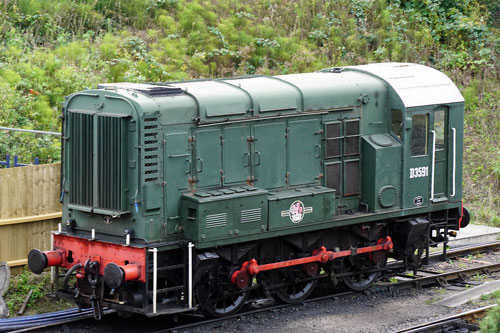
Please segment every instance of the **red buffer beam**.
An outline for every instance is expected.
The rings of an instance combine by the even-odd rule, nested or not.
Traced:
[[[312,263],[319,263],[324,264],[330,261],[343,257],[353,256],[359,254],[370,253],[378,251],[385,251],[389,252],[393,247],[393,243],[391,238],[388,236],[379,240],[376,245],[340,251],[327,251],[325,247],[323,246],[313,252],[313,256],[284,261],[259,265],[256,259],[244,262],[241,268],[233,273],[231,277],[231,282],[240,288],[243,288],[248,285],[249,278],[261,272],[265,271]]]

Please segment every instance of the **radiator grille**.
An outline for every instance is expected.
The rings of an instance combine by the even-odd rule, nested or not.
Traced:
[[[70,203],[79,205],[92,206],[93,202],[93,136],[93,114],[69,112],[68,115],[68,131],[69,138],[68,142],[70,163],[69,164],[69,184],[70,182],[69,199]]]
[[[336,194],[338,197],[341,193],[340,189],[341,181],[341,164],[337,162],[338,163],[332,163],[326,164],[326,185],[328,188],[332,188],[336,190]]]
[[[158,127],[159,129],[159,122],[158,117],[145,117],[143,124],[143,182],[146,183],[158,182],[160,178],[160,160],[159,156],[160,150],[160,141]]]
[[[227,224],[227,213],[222,213],[218,214],[214,214],[208,215],[206,217],[206,228],[213,228],[217,227],[226,226]]]
[[[97,207],[105,209],[116,210],[125,210],[124,194],[123,187],[126,169],[126,144],[127,143],[125,118],[117,117],[98,116],[97,130],[98,132],[98,145],[97,149],[98,163],[98,198]]]
[[[354,160],[350,161],[345,161],[345,196],[350,195],[359,194],[360,190],[359,175],[359,160]]]
[[[253,209],[243,210],[241,212],[241,223],[245,223],[256,222],[261,221],[261,208],[255,208],[257,209]]]

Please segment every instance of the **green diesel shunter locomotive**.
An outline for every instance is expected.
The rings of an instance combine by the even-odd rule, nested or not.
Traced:
[[[62,181],[63,222],[58,232],[53,233],[53,251],[31,250],[28,265],[37,274],[50,265],[67,269],[64,279],[58,282],[59,294],[75,300],[82,306],[92,306],[98,319],[104,306],[114,308],[123,314],[142,313],[148,316],[202,310],[218,317],[234,313],[242,307],[250,293],[258,289],[284,302],[299,302],[311,294],[321,277],[358,291],[367,288],[388,269],[387,258],[395,258],[401,269],[415,268],[426,259],[429,247],[442,243],[468,222],[469,216],[462,204],[462,156],[464,101],[458,89],[445,74],[425,66],[406,63],[385,63],[323,70],[315,73],[149,84],[120,83],[104,85],[68,96],[64,105]],[[69,286],[69,278],[76,273],[76,285]]]

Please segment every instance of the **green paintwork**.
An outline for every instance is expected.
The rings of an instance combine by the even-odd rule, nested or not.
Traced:
[[[202,80],[172,83],[164,86],[184,90],[162,96],[149,96],[126,84],[109,85],[68,96],[64,106],[65,122],[65,145],[63,172],[63,221],[74,218],[79,232],[85,236],[94,228],[98,238],[124,243],[124,229],[133,229],[135,243],[147,242],[165,246],[166,242],[187,239],[194,241],[198,248],[217,246],[263,238],[407,215],[460,206],[461,194],[463,126],[463,102],[437,104],[406,108],[403,101],[387,81],[361,69],[350,68],[340,72],[331,71],[270,77],[260,76],[218,80]],[[419,113],[429,115],[429,131],[433,129],[434,111],[438,106],[447,108],[445,149],[436,154],[435,203],[431,202],[431,177],[410,178],[410,168],[426,166],[431,170],[431,139],[427,143],[427,155],[413,158],[410,153],[411,115]],[[124,120],[123,143],[126,151],[116,154],[114,141],[103,145],[102,140],[108,134],[100,131],[97,117],[117,117]],[[327,125],[339,123],[338,156],[326,156]],[[305,207],[314,207],[297,223],[293,223],[288,216],[280,215],[296,200],[301,200]],[[78,180],[88,180],[89,204],[76,204],[70,200],[78,189],[74,186]],[[119,207],[100,207],[99,194],[108,191],[124,194]],[[338,164],[339,187],[337,192],[326,188],[327,165]],[[403,115],[401,139],[391,132],[391,109],[400,109]],[[76,113],[89,115],[87,127],[80,129],[68,125],[67,120]],[[120,181],[108,180],[110,172],[101,173],[101,165],[110,165],[120,169]],[[241,223],[243,210],[251,215],[251,209],[260,209],[261,220]],[[451,127],[456,129],[455,194],[452,187],[453,147]],[[256,189],[241,192],[216,194],[225,189],[242,188],[246,186]],[[348,126],[359,123],[358,134],[348,133]],[[104,223],[103,215],[113,215],[112,223]],[[222,225],[217,214],[226,214],[226,224]],[[416,196],[423,196],[423,205],[415,205]],[[85,142],[92,142],[92,149],[82,149]],[[97,151],[106,152],[100,157],[92,158]],[[206,229],[207,215],[212,225]],[[112,160],[100,165],[109,155]],[[189,209],[196,211],[195,216],[190,216]]]
[[[246,187],[232,187],[217,191],[201,191],[194,193],[183,194],[181,208],[181,218],[183,222],[184,238],[197,242],[232,239],[252,234],[265,232],[267,229],[268,208],[267,191],[253,187],[244,186]]]
[[[254,181],[256,186],[270,189],[286,187],[287,158],[286,139],[286,122],[282,121],[275,121],[268,123],[258,123],[253,126],[254,140],[254,148],[251,156],[254,173]]]
[[[362,149],[363,153],[362,166],[363,171],[362,194],[362,202],[368,205],[368,211],[375,212],[390,208],[400,208],[400,198],[401,190],[400,186],[401,180],[401,144],[392,136],[385,134],[377,134],[362,137]]]
[[[335,210],[335,190],[319,186],[313,187],[299,188],[292,190],[288,190],[270,193],[269,198],[269,230],[275,230],[293,228],[299,225],[307,225],[322,222],[333,218]],[[301,213],[297,213],[296,219],[292,214],[294,203],[299,205],[305,210]]]

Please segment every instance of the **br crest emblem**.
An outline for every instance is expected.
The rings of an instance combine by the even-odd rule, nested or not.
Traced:
[[[281,217],[289,217],[290,219],[293,223],[297,223],[301,222],[305,214],[314,212],[313,211],[313,207],[305,207],[305,206],[302,201],[298,200],[295,200],[290,206],[289,210],[287,210],[281,211]]]

